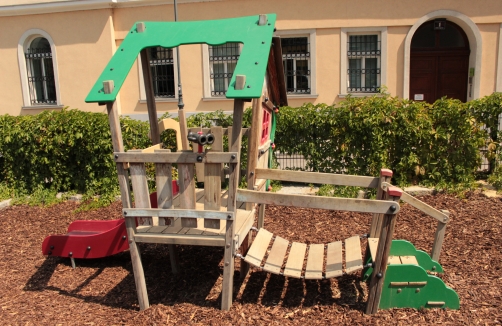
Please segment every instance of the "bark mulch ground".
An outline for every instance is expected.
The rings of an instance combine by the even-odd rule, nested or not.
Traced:
[[[0,246],[0,325],[44,325],[53,324],[110,325],[145,325],[182,324],[219,325],[277,324],[289,325],[302,323],[307,325],[354,324],[483,324],[501,324],[502,256],[500,243],[502,226],[502,201],[473,193],[462,199],[442,194],[420,198],[437,209],[448,209],[451,213],[440,262],[446,272],[441,278],[459,294],[462,308],[458,311],[437,309],[424,310],[406,309],[381,310],[373,316],[364,315],[367,287],[356,274],[330,280],[310,281],[290,279],[253,270],[243,282],[239,281],[238,261],[236,265],[234,305],[229,312],[219,311],[223,252],[221,248],[178,246],[182,273],[175,275],[171,273],[167,248],[161,245],[142,245],[141,248],[151,308],[139,312],[129,253],[125,252],[105,259],[76,260],[77,268],[73,270],[68,259],[41,256],[41,243],[48,234],[64,234],[70,222],[79,219],[120,219],[120,202],[95,211],[73,214],[79,203],[67,202],[47,208],[22,206],[10,207],[0,211],[0,226],[3,234]],[[362,214],[267,206],[266,229],[289,240],[310,243],[326,243],[368,232],[371,216]],[[411,240],[417,248],[430,252],[436,225],[435,220],[426,216],[408,205],[404,205],[398,217],[395,238]]]

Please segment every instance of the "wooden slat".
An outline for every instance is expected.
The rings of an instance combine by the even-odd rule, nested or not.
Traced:
[[[261,264],[273,235],[268,231],[264,229],[260,229],[260,230],[256,236],[251,247],[245,256],[244,261],[255,266],[260,267]]]
[[[173,209],[172,183],[172,164],[157,163],[155,166],[156,173],[157,207],[165,209]],[[164,225],[170,225],[175,221],[170,217],[165,218],[159,218],[159,226]]]
[[[359,270],[363,268],[362,262],[361,249],[360,240],[359,236],[354,236],[345,240],[345,246],[346,268],[346,273],[350,273]]]
[[[204,163],[195,163],[195,168],[197,180],[197,182],[204,182]],[[198,153],[198,146],[197,144],[193,144],[193,148],[192,149],[194,153]]]
[[[309,246],[309,250],[305,274],[305,279],[322,279],[322,273],[324,258],[324,244],[313,244]]]
[[[190,218],[200,218],[215,219],[230,220],[234,219],[235,215],[233,212],[223,211],[204,210],[188,209],[172,209],[150,208],[130,208],[128,209],[123,209],[124,215],[131,216],[142,217],[155,216],[159,217]]]
[[[156,150],[161,150],[163,148],[163,144],[162,143],[158,143],[160,144],[153,145],[147,148],[141,150],[142,153],[152,153]]]
[[[343,275],[342,264],[342,244],[341,240],[336,242],[328,243],[327,253],[326,274],[326,278],[339,277]]]
[[[239,163],[239,157],[237,152],[231,152],[199,153],[194,153],[190,151],[186,151],[173,153],[164,153],[163,154],[134,152],[131,151],[127,152],[114,152],[115,162],[144,163],[150,162],[153,163],[194,163]],[[199,162],[198,157],[202,157],[202,161]]]
[[[369,213],[377,213],[396,214],[400,209],[397,202],[389,201],[378,201],[366,199],[343,198],[300,195],[282,194],[266,192],[258,192],[251,190],[238,189],[237,194],[238,201],[288,206],[310,208],[351,211]],[[392,212],[389,208],[394,205],[396,209]]]
[[[167,229],[169,227],[164,225],[165,226],[154,226],[150,227],[147,231],[149,233],[161,233]]]
[[[183,228],[181,224],[181,219],[177,218],[176,220],[175,218],[174,224],[163,231],[163,233],[168,234],[175,234],[179,233],[182,228]]]
[[[368,238],[368,243],[371,255],[371,258],[374,260],[376,256],[378,245],[378,238]]]
[[[226,240],[221,237],[210,236],[206,236],[198,234],[194,235],[184,234],[170,234],[164,233],[160,234],[156,233],[138,233],[135,237],[136,242],[169,244],[184,245],[207,246],[224,246]]]
[[[377,188],[378,184],[379,178],[362,176],[358,176],[338,174],[311,172],[293,171],[273,169],[256,169],[256,177],[260,179],[267,179],[283,181],[308,183],[327,184],[351,186],[357,186],[367,188]]]
[[[268,272],[279,274],[285,259],[285,255],[288,248],[289,242],[283,238],[276,236],[270,252],[263,269]]]
[[[150,208],[150,202],[148,186],[147,187],[146,171],[144,163],[135,163],[130,165],[131,182],[133,190],[135,201],[135,206],[139,208]],[[153,225],[152,218],[147,216],[144,216],[137,219],[138,225]]]
[[[399,265],[401,264],[401,260],[399,256],[389,256],[388,261],[388,265]]]
[[[419,265],[417,260],[415,256],[400,256],[401,262],[402,264],[406,264]]]
[[[284,276],[299,278],[301,277],[301,272],[302,272],[305,254],[307,248],[306,244],[294,242],[291,247],[286,265],[284,271]]]
[[[447,223],[449,218],[450,217],[446,214],[417,199],[407,193],[403,191],[401,198],[404,202],[408,203],[412,206],[418,209],[441,222],[442,223]]]

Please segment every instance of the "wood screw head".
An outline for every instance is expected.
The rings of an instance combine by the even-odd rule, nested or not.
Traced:
[[[69,252],[69,256],[72,256],[74,254],[71,252]]]
[[[197,162],[202,162],[203,160],[202,156],[197,156]]]
[[[231,158],[234,159],[236,158],[236,155],[232,155]]]
[[[115,156],[115,159],[119,159],[117,158],[119,157],[117,153]]]
[[[225,262],[225,266],[229,266],[229,262]]]
[[[381,272],[377,273],[376,277],[377,275],[377,278],[382,278],[382,276],[383,276]]]
[[[403,290],[399,288],[397,291],[397,293],[401,293],[402,291]]]
[[[125,234],[124,236],[123,234],[122,239],[125,240],[126,238]]]
[[[392,212],[396,211],[397,207],[395,205],[391,205],[389,209],[390,209],[391,213]]]
[[[127,213],[127,212],[123,212],[123,213],[126,217]]]
[[[233,217],[231,215],[227,215],[227,218],[230,219]]]
[[[88,245],[87,250],[91,250],[91,247],[89,246]]]
[[[420,289],[418,288],[414,291],[417,293],[421,292],[420,291]]]

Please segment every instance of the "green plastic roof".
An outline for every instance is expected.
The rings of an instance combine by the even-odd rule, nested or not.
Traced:
[[[276,18],[276,14],[267,14],[267,23],[261,26],[258,25],[259,15],[245,17],[216,20],[181,22],[144,22],[146,28],[142,33],[138,32],[135,24],[113,56],[88,95],[85,101],[89,103],[96,102],[110,102],[114,101],[124,81],[141,50],[145,48],[158,46],[170,48],[185,44],[193,44],[206,43],[210,45],[219,45],[229,42],[243,43],[243,47],[226,95],[227,98],[259,98],[261,95]],[[246,83],[243,90],[234,90],[236,75],[246,75]],[[114,91],[109,94],[104,94],[103,81],[114,80]]]

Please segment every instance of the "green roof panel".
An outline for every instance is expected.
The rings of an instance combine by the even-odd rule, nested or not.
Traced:
[[[215,20],[179,22],[144,22],[145,28],[144,32],[138,32],[136,23],[130,31],[111,59],[88,95],[85,101],[89,103],[96,102],[110,102],[114,101],[132,66],[143,48],[162,46],[160,47],[171,48],[185,44],[195,44],[206,43],[210,45],[219,45],[229,42],[244,43],[238,62],[225,97],[242,99],[251,98],[259,98],[261,95],[276,18],[276,14],[267,14],[267,22],[260,26],[258,15],[245,17]],[[246,75],[246,82],[243,90],[235,90],[235,79],[237,75]],[[104,93],[103,81],[114,80],[114,90],[109,94]]]

